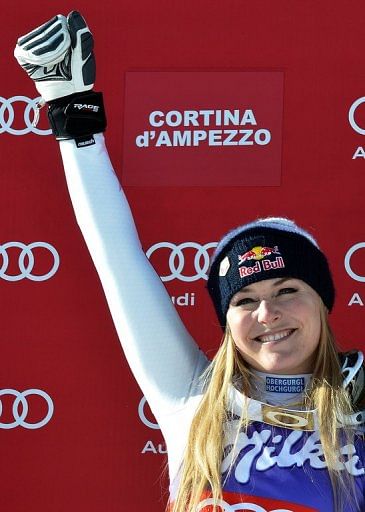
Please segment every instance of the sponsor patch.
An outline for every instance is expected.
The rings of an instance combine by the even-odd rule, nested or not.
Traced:
[[[310,431],[314,430],[315,424],[313,411],[307,410],[309,411],[290,410],[279,407],[271,406],[266,404],[262,404],[262,416],[264,422],[276,426],[289,428],[293,430],[301,430]]]
[[[243,254],[238,256],[239,274],[242,279],[253,274],[275,269],[285,268],[285,264],[280,252],[278,246],[271,247],[263,246],[256,246]],[[257,261],[254,265],[244,265],[245,262]],[[275,259],[266,259],[267,256],[277,255]]]
[[[272,247],[274,248],[263,246],[255,246],[250,250],[243,254],[238,256],[239,264],[241,264],[245,262],[245,261],[256,260],[261,260],[267,256],[274,254],[280,255],[280,250],[279,252],[278,246]]]
[[[88,146],[93,145],[95,144],[95,140],[93,136],[89,136],[87,137],[79,137],[75,138],[76,146],[79,148],[87,147]]]
[[[266,387],[266,391],[280,393],[299,393],[303,392],[305,386],[305,382],[304,377],[290,378],[270,377],[266,377],[266,381],[265,383]]]
[[[279,500],[270,498],[232,492],[223,491],[223,499],[219,500],[216,508],[217,512],[246,512],[250,511],[259,512],[318,512],[318,510],[308,506],[295,503],[284,500]],[[198,506],[197,510],[200,512],[214,512],[213,499],[206,492]]]
[[[221,262],[220,264],[219,271],[219,276],[223,277],[226,276],[227,273],[230,267],[229,257],[228,259],[227,255]]]

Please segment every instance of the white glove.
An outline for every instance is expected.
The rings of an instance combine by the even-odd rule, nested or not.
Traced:
[[[93,53],[93,37],[83,17],[76,11],[72,11],[68,16],[58,15],[44,24],[18,39],[14,54],[18,62],[34,81],[37,89],[43,99],[47,102],[76,93],[92,90],[95,79],[95,61]]]

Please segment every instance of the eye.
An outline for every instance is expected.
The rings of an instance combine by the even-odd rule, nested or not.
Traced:
[[[292,294],[297,292],[297,289],[289,287],[285,287],[287,288],[282,288],[278,291],[277,295],[279,296],[280,295]]]
[[[256,301],[254,299],[247,297],[246,298],[242,298],[236,301],[238,302],[234,303],[234,306],[247,306],[253,304],[255,304]]]

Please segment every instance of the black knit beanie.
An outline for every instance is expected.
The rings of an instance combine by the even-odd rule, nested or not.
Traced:
[[[296,278],[302,280],[314,289],[322,299],[329,311],[333,308],[335,293],[333,281],[327,259],[320,249],[316,241],[308,232],[296,225],[294,221],[278,217],[268,217],[239,227],[231,231],[222,238],[213,254],[207,286],[222,327],[226,326],[226,316],[231,298],[242,288],[256,282],[268,279],[284,277]]]

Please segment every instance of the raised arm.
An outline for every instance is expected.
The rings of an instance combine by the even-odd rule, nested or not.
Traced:
[[[60,142],[68,186],[77,219],[102,283],[113,319],[129,363],[138,382],[152,406],[156,400],[166,399],[169,403],[179,401],[189,395],[192,382],[202,370],[205,360],[183,325],[162,283],[143,252],[127,201],[111,165],[104,143],[103,134],[96,134],[95,139],[96,144],[82,149],[76,148],[75,141],[64,141]]]
[[[164,287],[142,250],[127,201],[110,162],[102,133],[106,125],[101,95],[92,91],[95,72],[92,35],[79,13],[73,12],[66,18],[60,15],[18,40],[15,55],[22,66],[35,81],[38,90],[49,105],[49,117],[54,133],[59,141],[69,190],[76,217],[101,280],[117,332],[132,370],[157,418],[182,406],[187,397],[196,393],[198,377],[207,365],[207,360],[186,330],[174,308]]]

